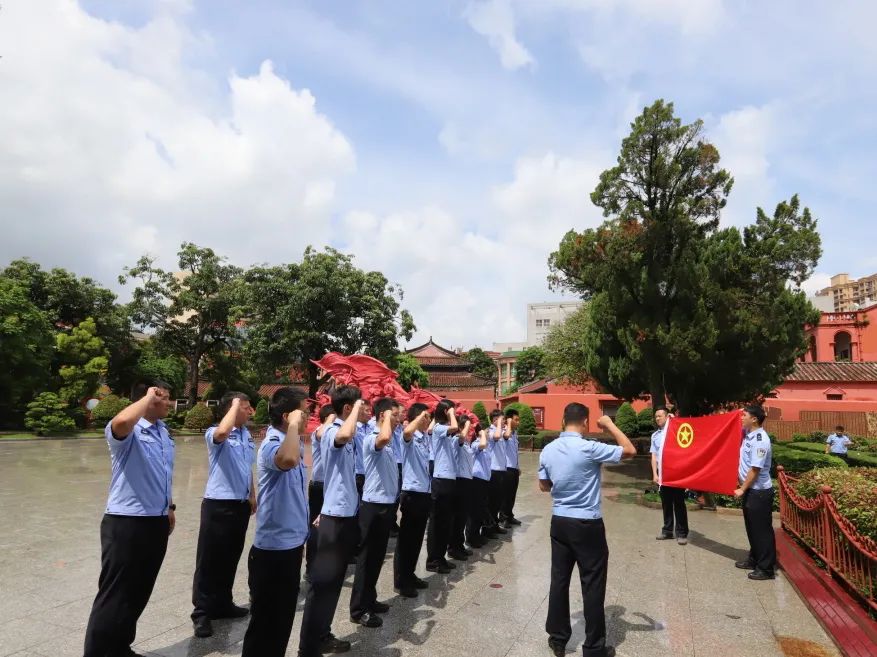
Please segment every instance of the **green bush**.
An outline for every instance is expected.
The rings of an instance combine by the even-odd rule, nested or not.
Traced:
[[[855,451],[849,451],[847,455],[849,467],[864,467],[877,468],[877,454],[867,452]]]
[[[820,431],[814,431],[809,434],[809,442],[816,442],[825,443],[828,436],[828,434],[824,432]]]
[[[199,403],[187,412],[184,423],[184,428],[195,431],[206,431],[214,422],[214,416],[212,411],[204,404]]]
[[[27,405],[28,409],[25,416],[25,424],[26,428],[40,436],[70,433],[76,430],[74,419],[68,414],[68,405],[59,398],[55,393],[43,392]]]
[[[624,402],[619,408],[614,419],[615,424],[623,433],[629,437],[634,437],[638,432],[639,423],[637,415],[630,403]]]
[[[478,420],[482,427],[488,427],[490,423],[488,414],[485,407],[483,403],[479,401],[474,404],[472,411],[476,416]]]
[[[643,408],[637,415],[638,427],[638,435],[650,435],[656,428],[654,420],[654,413],[651,407]]]
[[[559,436],[560,432],[556,431],[543,430],[538,432],[535,437],[534,442],[534,447],[537,449],[543,449],[546,445]]]
[[[184,408],[177,410],[171,410],[163,422],[171,429],[183,429],[187,412]]]
[[[263,398],[258,401],[253,418],[253,424],[262,425],[269,423],[269,402]]]
[[[851,521],[860,533],[877,541],[877,468],[824,468],[803,474],[794,485],[797,492],[804,497],[811,499],[821,494],[821,487],[825,485],[831,486],[831,493],[841,514]]]
[[[784,444],[788,447],[792,449],[816,453],[825,453],[825,445],[811,442],[796,442]]]
[[[518,402],[513,402],[504,408],[503,411],[510,409],[514,409],[518,411],[520,416],[520,422],[517,430],[519,435],[535,435],[537,431],[534,414],[531,407],[525,404]]]
[[[112,418],[131,403],[129,399],[112,394],[110,394],[100,400],[91,412],[91,417],[94,424],[101,427],[105,426]]]
[[[846,463],[839,457],[826,454],[813,452],[784,445],[774,445],[772,449],[772,476],[776,476],[776,467],[781,464],[788,473],[795,474],[806,472],[816,468],[838,467],[843,468],[847,467]]]
[[[859,436],[850,436],[851,440],[857,451],[864,452],[877,453],[877,439]]]

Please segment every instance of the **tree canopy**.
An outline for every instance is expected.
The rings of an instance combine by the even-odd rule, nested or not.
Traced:
[[[520,352],[516,359],[515,366],[515,382],[518,387],[527,383],[544,377],[547,371],[545,363],[544,353],[543,348],[536,346],[526,348]]]

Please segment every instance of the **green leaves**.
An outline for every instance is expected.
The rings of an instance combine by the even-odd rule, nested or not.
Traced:
[[[542,348],[536,346],[523,349],[516,359],[515,366],[515,383],[520,386],[535,380],[543,378],[547,372],[547,368],[544,362],[544,352]]]
[[[416,358],[408,354],[401,353],[395,357],[395,361],[392,365],[395,370],[398,374],[398,379],[399,383],[406,391],[410,391],[413,385],[423,388],[427,386],[429,382],[429,376],[427,372],[423,370]]]

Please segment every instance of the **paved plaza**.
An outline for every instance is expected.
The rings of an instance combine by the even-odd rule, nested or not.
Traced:
[[[640,459],[606,470],[603,508],[611,551],[606,604],[609,642],[625,657],[752,657],[837,655],[835,648],[782,574],[772,582],[751,582],[732,562],[744,556],[745,537],[742,518],[698,511],[690,515],[691,534],[688,546],[653,540],[660,527],[660,512],[634,503],[635,493],[647,486],[648,462]],[[100,569],[99,525],[106,498],[109,473],[108,449],[102,440],[0,443],[0,656],[81,657],[84,633]],[[521,486],[516,511],[524,525],[447,576],[424,572],[422,558],[418,571],[431,585],[418,599],[399,599],[392,590],[392,567],[384,566],[378,586],[379,598],[393,606],[381,629],[366,629],[349,623],[347,612],[353,573],[350,568],[333,627],[335,635],[353,642],[352,656],[550,657],[544,630],[549,584],[549,546],[550,496],[538,492],[535,480],[538,453],[523,453]],[[215,621],[216,635],[206,640],[194,639],[189,618],[200,500],[205,486],[207,459],[202,441],[178,441],[174,486],[178,522],[153,596],[139,624],[135,649],[141,653],[177,657],[239,655],[247,621]],[[580,592],[575,574],[572,591],[573,635],[567,654],[579,654],[584,634]],[[236,585],[236,602],[247,604],[246,556],[241,559]],[[288,654],[296,655],[301,614],[301,598]]]

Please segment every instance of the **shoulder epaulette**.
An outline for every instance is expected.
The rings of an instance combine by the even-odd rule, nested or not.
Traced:
[[[269,440],[267,441],[276,442],[280,442],[280,438],[278,437],[272,437],[267,439]]]

